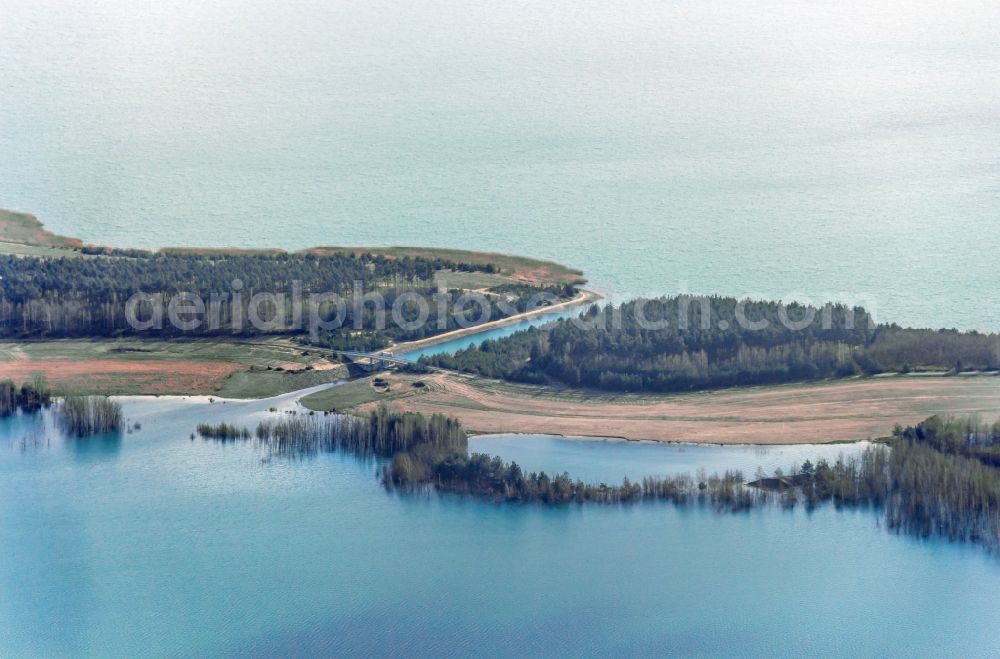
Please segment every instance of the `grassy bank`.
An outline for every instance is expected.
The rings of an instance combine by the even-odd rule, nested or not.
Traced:
[[[437,386],[435,379],[424,375],[394,373],[362,378],[303,397],[301,403],[310,410],[321,411],[353,411],[369,404],[387,402],[420,395]],[[375,383],[376,378],[387,384],[380,386]]]
[[[443,259],[457,262],[484,265],[491,264],[497,267],[497,274],[515,281],[530,283],[537,285],[550,284],[584,284],[583,271],[565,266],[556,262],[493,252],[440,248],[394,246],[392,247],[321,247],[308,250],[317,253],[351,252],[360,253],[365,251],[393,258],[409,257],[414,258]]]
[[[933,414],[949,414],[995,416],[1000,408],[1000,376],[986,375],[953,377],[911,376],[868,378],[779,386],[740,388],[687,394],[637,395],[562,389],[509,383],[447,373],[435,373],[418,377],[423,387],[412,388],[413,376],[403,374],[382,376],[389,384],[389,393],[366,387],[359,381],[343,391],[338,387],[306,397],[302,402],[311,409],[368,410],[388,399],[398,409],[428,414],[439,413],[458,418],[468,430],[478,433],[512,432],[572,436],[618,437],[625,439],[725,444],[773,444],[853,441],[886,436],[896,423],[914,423]]]

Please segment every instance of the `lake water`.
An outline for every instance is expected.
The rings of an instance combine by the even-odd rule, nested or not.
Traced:
[[[420,244],[506,251],[552,258],[584,269],[598,287],[618,296],[688,291],[820,300],[830,297],[869,304],[881,319],[907,324],[1000,329],[994,262],[986,256],[1000,252],[1000,159],[1000,4],[978,0],[849,0],[839,3],[717,0],[509,3],[434,0],[422,3],[233,0],[3,0],[0,15],[0,205],[34,212],[60,232],[121,246],[211,245],[304,247],[319,244]]]
[[[324,455],[298,462],[268,461],[249,444],[223,444],[188,437],[197,423],[233,420],[251,425],[272,406],[294,406],[290,396],[271,401],[211,403],[200,399],[130,399],[125,414],[143,428],[116,439],[63,440],[47,417],[17,417],[0,423],[0,656],[198,656],[394,654],[409,656],[490,655],[754,655],[789,654],[990,656],[1000,651],[996,626],[1000,563],[976,548],[894,535],[881,528],[877,513],[822,508],[811,514],[767,509],[732,516],[662,505],[564,507],[497,505],[435,495],[401,496],[388,493],[377,483],[377,464],[343,455]],[[784,464],[852,447],[753,448],[686,447],[501,437],[474,439],[473,447],[542,466],[553,463],[592,468],[585,476],[674,472],[691,468]]]
[[[587,482],[619,483],[627,476],[634,481],[649,476],[679,475],[685,473],[695,475],[702,469],[709,473],[721,473],[727,470],[741,470],[747,480],[752,480],[758,467],[769,475],[779,468],[787,473],[809,460],[815,463],[820,458],[832,463],[839,458],[857,456],[871,444],[865,441],[847,444],[803,445],[766,445],[746,446],[726,445],[662,444],[650,442],[628,442],[616,439],[568,438],[556,436],[535,436],[512,434],[472,437],[469,451],[501,456],[504,460],[517,462],[525,472],[546,471],[551,475],[566,472]]]
[[[857,301],[902,324],[1000,329],[994,254],[1000,253],[1000,4],[975,0],[734,3],[728,0],[506,3],[435,0],[423,3],[229,0],[0,0],[0,206],[35,212],[55,231],[118,246],[209,245],[305,247],[320,244],[413,244],[496,250],[550,258],[584,269],[597,288],[614,296],[686,292]],[[196,423],[227,419],[252,426],[272,405],[294,406],[290,395],[276,401],[129,400],[125,412],[144,427],[120,438],[64,441],[43,416],[0,420],[0,656],[204,656],[372,654],[424,655],[905,655],[996,656],[1000,651],[1000,563],[975,548],[888,534],[872,511],[766,509],[734,516],[661,505],[550,508],[494,505],[448,497],[390,495],[376,482],[376,464],[336,454],[298,462],[266,461],[250,447],[188,439]],[[859,447],[693,447],[502,436],[473,439],[472,446],[536,468],[600,479],[705,469],[781,467]],[[432,348],[453,351],[475,340],[467,338]]]

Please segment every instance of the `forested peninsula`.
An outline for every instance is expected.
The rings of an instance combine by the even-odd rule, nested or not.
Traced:
[[[292,253],[275,250],[165,249],[154,251],[98,247],[46,233],[33,217],[6,213],[4,230],[19,239],[40,241],[44,255],[0,252],[0,339],[118,338],[157,339],[284,337],[324,349],[374,351],[396,343],[423,339],[478,324],[480,318],[496,320],[577,298],[580,273],[555,264],[494,254],[408,248],[319,248]],[[715,296],[672,296],[591,307],[575,318],[520,332],[451,354],[424,357],[421,364],[516,382],[605,391],[667,393],[750,385],[773,384],[886,373],[993,371],[1000,369],[1000,335],[950,330],[912,329],[876,322],[865,308],[832,303],[820,306]],[[193,293],[204,304],[200,317],[189,323],[164,322],[161,309]],[[338,326],[331,329],[314,323],[336,317]],[[375,293],[383,306],[367,303]],[[340,306],[323,295],[337,295]],[[265,322],[247,323],[249,316]]]
[[[372,253],[303,254],[146,252],[117,250],[95,258],[58,258],[0,255],[0,337],[24,338],[105,337],[134,335],[149,336],[199,336],[272,334],[303,335],[309,333],[303,315],[313,313],[324,322],[339,312],[335,302],[321,301],[318,309],[303,308],[311,295],[336,295],[344,302],[338,328],[313,337],[320,345],[351,345],[346,335],[361,329],[383,340],[413,340],[473,324],[479,316],[494,320],[527,310],[531,297],[546,294],[557,300],[576,295],[572,286],[501,283],[480,299],[487,308],[462,302],[460,289],[440,291],[434,277],[441,271],[495,273],[496,267],[417,257],[390,258]],[[419,318],[417,304],[399,304],[401,322],[378,322],[379,305],[354,303],[358,297],[378,292],[383,308],[392,308],[401,295],[420,294],[429,302],[432,322],[409,326]],[[170,308],[175,296],[196,295],[205,308],[200,318],[192,318],[181,327],[158,318],[149,300],[158,296],[161,308]],[[128,300],[138,293],[145,296],[132,311],[133,317],[142,321],[138,329],[128,320]],[[276,305],[271,298],[258,304],[256,294],[278,296],[288,304]],[[261,318],[264,322],[251,325],[250,318]]]
[[[715,296],[707,297],[678,296],[635,300],[620,305],[592,306],[574,320],[564,320],[464,349],[453,355],[438,355],[421,359],[424,364],[514,381],[623,392],[676,392],[725,387],[781,383],[884,373],[994,371],[1000,368],[1000,335],[952,330],[905,329],[894,324],[877,324],[864,308],[829,303],[821,307]]]

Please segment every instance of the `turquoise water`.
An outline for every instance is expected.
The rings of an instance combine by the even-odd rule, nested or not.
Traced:
[[[437,0],[422,3],[230,0],[4,0],[0,27],[0,205],[36,212],[58,231],[105,243],[153,247],[169,244],[303,247],[316,244],[423,244],[508,251],[553,258],[584,269],[601,288],[618,295],[705,292],[819,301],[829,297],[867,303],[881,318],[906,324],[1000,329],[995,267],[988,255],[1000,252],[1000,165],[995,148],[1000,139],[1000,4],[978,0],[848,0],[838,3],[716,0],[508,3]]]
[[[810,514],[769,509],[733,516],[663,505],[565,507],[504,506],[431,495],[397,497],[378,486],[375,463],[332,454],[298,462],[266,461],[253,447],[188,439],[194,424],[227,418],[253,422],[271,406],[288,407],[291,396],[276,401],[209,403],[202,400],[134,399],[125,403],[126,417],[142,422],[142,429],[117,439],[62,440],[49,421],[19,418],[2,421],[0,439],[0,656],[196,656],[398,654],[409,656],[467,655],[487,651],[496,656],[633,654],[754,655],[788,654],[989,656],[1000,652],[996,622],[1000,564],[975,548],[893,535],[880,528],[877,513],[824,508]],[[676,447],[591,442],[558,446],[558,458],[627,467],[634,477],[651,464],[720,467],[734,459],[741,465],[781,463],[791,454],[747,448],[688,447],[684,458]],[[517,456],[552,459],[550,439]],[[512,454],[505,438],[474,440]],[[795,458],[830,447],[798,447]]]
[[[0,206],[35,212],[55,231],[119,246],[211,245],[304,247],[319,244],[419,244],[505,251],[555,259],[585,270],[597,288],[614,296],[691,292],[859,302],[902,324],[1000,329],[995,262],[1000,204],[1000,5],[976,0],[812,3],[716,0],[508,3],[437,0],[422,3],[229,0],[1,0],[0,5]],[[528,655],[998,655],[1000,563],[974,548],[892,535],[871,511],[759,511],[735,516],[667,506],[544,508],[494,505],[432,495],[399,497],[378,486],[377,464],[335,454],[295,463],[267,461],[250,447],[188,439],[195,424],[225,419],[251,425],[273,405],[294,406],[288,395],[277,401],[128,400],[125,412],[144,427],[119,438],[64,441],[45,417],[0,419],[0,656],[203,656],[372,654],[521,656]],[[540,469],[608,480],[684,470],[781,466],[858,447],[691,447],[504,436],[474,439],[473,446]],[[433,347],[433,352],[458,350],[479,336]]]
[[[474,345],[478,345],[487,340],[495,340],[532,327],[537,327],[560,319],[576,317],[586,307],[581,306],[561,311],[535,316],[531,318],[492,329],[450,340],[431,344],[425,347],[399,354],[412,361],[418,361],[420,357],[441,354],[451,354]]]

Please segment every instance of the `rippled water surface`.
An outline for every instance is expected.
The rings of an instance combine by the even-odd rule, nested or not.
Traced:
[[[877,513],[823,508],[811,514],[768,509],[733,516],[663,505],[563,507],[498,505],[432,495],[396,496],[379,486],[376,463],[328,454],[297,462],[269,461],[250,444],[222,444],[188,437],[197,423],[234,420],[251,425],[272,406],[295,406],[290,398],[250,403],[130,398],[124,410],[142,429],[116,438],[63,440],[48,417],[15,417],[0,424],[0,656],[185,656],[267,654],[329,655],[356,652],[435,656],[489,651],[499,656],[521,656],[526,652],[577,656],[615,653],[752,654],[793,653],[989,655],[1000,651],[996,622],[1000,564],[975,548],[901,537],[881,529]],[[588,479],[738,466],[749,471],[831,453],[831,447],[759,448],[658,446],[647,444],[501,437],[475,439],[472,446],[543,468],[560,464]]]
[[[1000,253],[1000,4],[975,0],[816,3],[718,0],[504,3],[433,0],[422,3],[230,0],[0,0],[0,206],[37,213],[55,231],[117,246],[210,245],[305,247],[320,244],[419,244],[503,251],[550,258],[584,269],[596,288],[619,297],[687,291],[865,303],[883,319],[905,324],[1000,329],[994,254]],[[65,441],[46,416],[0,419],[0,656],[200,656],[388,654],[404,655],[916,655],[995,656],[1000,653],[1000,563],[975,548],[891,535],[872,511],[762,509],[738,516],[660,505],[545,508],[388,493],[377,483],[378,464],[336,454],[291,463],[267,458],[250,446],[189,439],[196,423],[227,420],[251,426],[273,406],[294,406],[293,396],[276,401],[128,400],[125,413],[143,429],[118,437]],[[782,466],[858,447],[693,447],[502,436],[474,439],[472,446],[536,468],[610,481],[649,473]],[[461,349],[467,338],[434,349]]]
[[[620,296],[688,291],[865,303],[885,319],[907,324],[1000,329],[994,262],[981,256],[1000,252],[1000,159],[1000,4],[978,0],[850,0],[839,3],[719,0],[509,3],[439,0],[417,3],[387,1],[3,0],[0,17],[0,205],[35,212],[60,232],[121,246],[210,245],[303,247],[319,244],[415,244],[496,250],[552,258],[584,269],[599,288]]]

